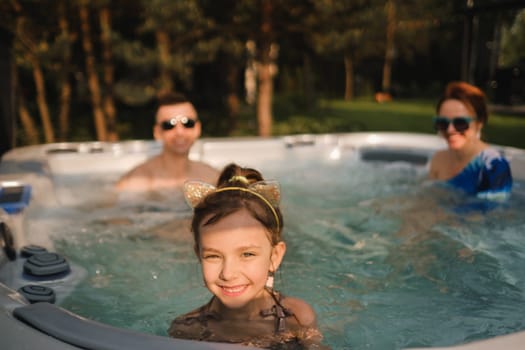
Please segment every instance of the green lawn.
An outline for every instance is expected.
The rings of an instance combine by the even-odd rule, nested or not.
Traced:
[[[336,100],[323,100],[314,108],[310,108],[310,112],[301,112],[299,107],[294,110],[284,103],[277,101],[274,116],[274,131],[275,135],[306,133],[321,133],[367,131],[390,131],[434,133],[431,123],[431,119],[434,114],[435,101],[397,101],[381,104],[375,102],[370,99],[352,101]],[[490,143],[525,148],[525,116],[493,114],[489,115],[489,122],[483,131],[483,139]]]

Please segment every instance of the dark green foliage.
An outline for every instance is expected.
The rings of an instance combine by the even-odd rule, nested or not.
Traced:
[[[32,65],[27,53],[34,54],[38,58],[46,79],[46,94],[54,125],[58,129],[60,85],[65,76],[72,83],[70,140],[95,138],[80,30],[78,8],[83,2],[89,7],[93,43],[101,82],[103,72],[98,9],[107,5],[111,13],[111,35],[114,84],[112,90],[102,84],[102,95],[114,93],[118,118],[118,131],[121,138],[150,138],[154,111],[153,100],[161,85],[159,75],[162,69],[167,71],[175,89],[187,93],[195,102],[203,119],[205,136],[218,136],[256,134],[256,108],[245,103],[244,72],[248,56],[245,46],[248,40],[259,41],[260,23],[260,0],[145,0],[137,1],[115,0],[19,0],[0,2],[0,25],[15,35],[14,50],[19,89],[36,124],[40,124],[33,78]],[[322,98],[343,98],[345,91],[345,68],[343,56],[351,57],[354,65],[353,93],[356,98],[372,96],[381,86],[385,46],[385,0],[285,0],[272,2],[273,40],[278,50],[274,93],[274,133],[350,131],[371,129],[375,126],[345,118],[319,122],[326,114],[319,102]],[[392,73],[392,91],[395,98],[436,98],[447,81],[460,79],[466,2],[448,0],[396,1],[397,11],[396,53]],[[523,34],[523,15],[517,17],[518,7],[496,8],[497,0],[475,1],[479,23],[475,56],[479,58],[472,74],[475,83],[492,96],[491,83],[494,77],[494,63],[489,48],[498,24],[507,29],[506,40],[515,44],[501,49],[508,61],[515,63],[524,58],[519,32]],[[157,36],[159,30],[166,32],[170,40],[170,55],[166,62],[160,63]],[[69,37],[64,37],[57,21],[62,10],[69,22]],[[226,103],[233,94],[240,100],[238,115],[232,115]],[[64,69],[65,55],[70,57],[70,64]]]

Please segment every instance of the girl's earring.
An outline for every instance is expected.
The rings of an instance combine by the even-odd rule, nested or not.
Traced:
[[[267,280],[265,286],[267,289],[272,290],[273,290],[274,282],[274,272],[269,270]]]

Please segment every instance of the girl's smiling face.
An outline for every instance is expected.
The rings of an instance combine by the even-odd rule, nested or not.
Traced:
[[[268,235],[267,229],[246,210],[242,209],[227,216],[212,224],[201,226],[200,231],[200,245],[199,258],[201,262],[203,276],[206,286],[227,308],[234,309],[242,308],[248,305],[250,301],[260,298],[263,294],[269,271],[275,271],[279,266],[286,250],[284,242],[280,242],[272,248]]]

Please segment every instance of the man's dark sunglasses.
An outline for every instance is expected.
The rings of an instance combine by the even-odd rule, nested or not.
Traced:
[[[162,121],[160,124],[161,129],[165,131],[173,129],[177,124],[178,123],[179,123],[185,128],[193,128],[198,120],[182,116],[184,117],[173,118],[169,120]]]
[[[446,117],[440,116],[436,116],[433,118],[433,122],[435,130],[443,132],[447,131],[448,128],[451,122],[452,123],[456,131],[461,132],[468,130],[470,124],[474,119],[470,117],[461,116],[450,119]]]

